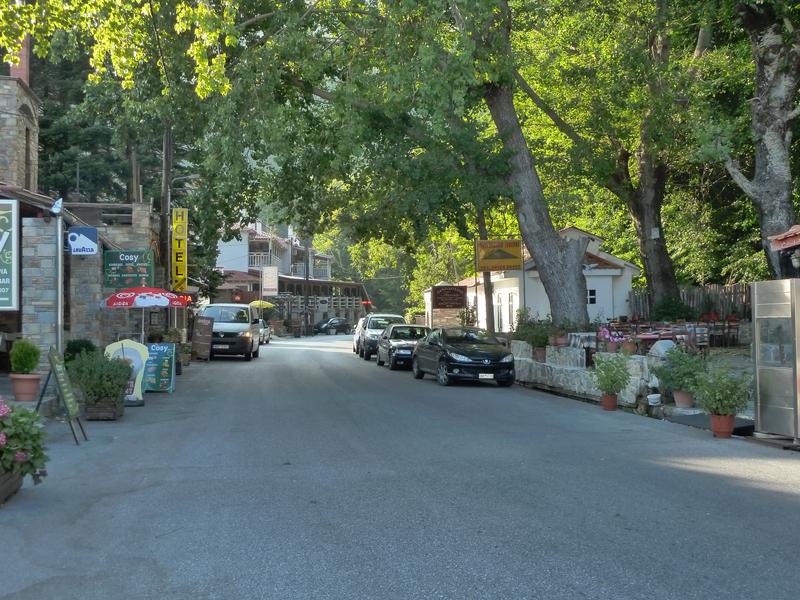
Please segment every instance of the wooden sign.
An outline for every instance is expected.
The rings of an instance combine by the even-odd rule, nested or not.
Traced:
[[[432,309],[464,309],[467,305],[467,288],[464,286],[434,286],[432,289]]]
[[[204,360],[209,360],[211,348],[213,327],[214,318],[198,316],[194,320],[192,339],[192,354],[198,358]]]
[[[66,420],[72,432],[75,443],[79,445],[79,441],[75,429],[73,425],[73,421],[77,422],[84,439],[89,441],[80,419],[80,410],[62,356],[53,345],[51,347],[48,354],[48,360],[51,367],[51,371],[48,375],[48,382],[51,374],[53,375],[56,383],[58,394],[62,401],[65,411]],[[41,403],[42,397],[47,386],[47,380],[38,401]]]

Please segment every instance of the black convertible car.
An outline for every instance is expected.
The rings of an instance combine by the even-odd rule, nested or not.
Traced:
[[[454,380],[476,380],[496,381],[499,386],[511,386],[515,381],[514,357],[492,334],[480,329],[468,327],[445,327],[432,330],[430,334],[416,344],[412,357],[412,370],[415,378],[422,379],[425,373],[435,374],[438,384],[446,386]]]

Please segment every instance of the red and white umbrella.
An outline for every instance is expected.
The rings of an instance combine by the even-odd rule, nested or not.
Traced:
[[[102,301],[102,306],[106,308],[185,308],[188,304],[188,298],[160,288],[136,287],[132,288],[126,288],[118,291]],[[144,311],[142,309],[141,342],[144,342]]]
[[[103,306],[107,308],[162,308],[175,307],[182,308],[187,306],[187,298],[161,288],[136,287],[123,289],[111,295],[103,301]]]

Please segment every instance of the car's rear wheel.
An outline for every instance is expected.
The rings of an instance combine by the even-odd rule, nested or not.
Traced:
[[[372,353],[365,350],[363,354],[363,358],[366,362],[367,361],[371,360],[372,354]]]
[[[418,361],[415,356],[412,360],[412,372],[415,379],[422,379],[424,376],[424,372],[419,368]]]
[[[390,358],[389,361],[389,369],[392,370],[396,370],[397,368],[397,364],[394,358]]]
[[[359,345],[358,352],[358,356],[363,358],[364,354],[364,349],[360,346]]]
[[[442,386],[446,386],[450,385],[451,381],[450,377],[447,371],[446,363],[442,360],[440,360],[437,369],[436,377],[438,383]]]
[[[380,350],[378,350],[376,354],[376,364],[380,367],[384,365],[385,363],[383,359],[382,361]]]

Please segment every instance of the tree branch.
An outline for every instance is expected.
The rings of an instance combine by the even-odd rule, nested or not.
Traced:
[[[725,161],[724,165],[729,174],[734,181],[746,195],[752,200],[756,200],[755,187],[753,183],[742,173],[739,167],[738,162],[728,157]]]
[[[246,20],[236,25],[237,28],[243,29],[260,22],[268,19],[277,14],[277,11],[273,11],[273,12],[257,15]]]
[[[800,117],[800,105],[797,105],[787,116],[786,121],[789,122],[799,117]]]
[[[559,116],[557,112],[544,101],[533,89],[516,69],[514,73],[515,78],[520,87],[539,109],[547,115],[560,131],[577,145],[584,146],[589,146],[588,142],[578,134],[576,130]]]

